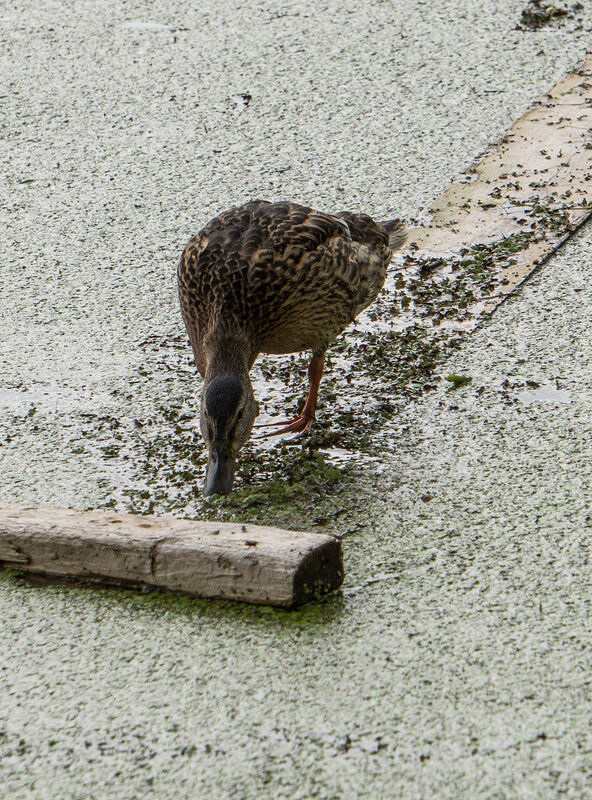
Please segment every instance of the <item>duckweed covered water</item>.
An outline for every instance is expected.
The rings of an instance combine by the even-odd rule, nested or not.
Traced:
[[[346,444],[318,441],[320,451],[362,452],[366,462],[355,480],[325,470],[312,449],[269,441],[246,455],[260,460],[239,485],[242,501],[293,462],[297,495],[268,516],[289,527],[316,527],[345,535],[347,581],[342,595],[294,613],[111,589],[33,585],[18,578],[1,576],[0,771],[4,793],[14,798],[189,798],[297,800],[396,796],[434,800],[509,797],[585,797],[589,781],[590,464],[590,237],[583,231],[476,334],[451,349],[444,321],[427,340],[413,325],[404,335],[388,289],[356,337],[335,343],[316,435],[356,433]],[[253,5],[226,2],[198,9],[166,0],[156,10],[143,4],[27,4],[0,17],[2,75],[1,207],[5,247],[0,272],[1,340],[0,492],[3,500],[84,508],[109,504],[202,513],[201,499],[192,493],[203,463],[195,419],[199,391],[175,298],[174,265],[185,242],[207,219],[236,202],[259,196],[410,218],[579,57],[589,42],[570,19],[558,30],[514,31],[524,2],[326,3],[309,10],[291,0]],[[261,362],[256,385],[270,417],[292,413],[304,393],[306,359]],[[557,381],[573,402],[522,404],[519,393]],[[211,514],[267,514],[262,498],[247,508],[212,508]],[[134,19],[172,26],[176,32],[121,28]],[[473,377],[471,384],[449,392],[449,374]],[[331,496],[324,501],[312,482],[312,466]]]

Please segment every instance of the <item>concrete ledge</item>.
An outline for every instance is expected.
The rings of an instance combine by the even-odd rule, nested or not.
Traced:
[[[103,580],[109,582],[152,586],[200,597],[233,599],[253,603],[287,607],[303,604],[341,585],[343,574],[341,543],[335,538],[325,535],[250,525],[215,523],[149,516],[24,507],[4,504],[0,506],[0,567],[49,575]]]
[[[394,282],[403,273],[425,282],[420,265],[431,259],[435,267],[429,271],[429,280],[436,294],[443,280],[463,275],[465,258],[470,269],[471,249],[484,245],[502,248],[505,257],[490,261],[487,271],[487,289],[468,303],[469,316],[460,319],[441,317],[436,320],[439,326],[466,331],[476,328],[484,314],[490,313],[592,215],[592,152],[590,138],[592,127],[592,56],[591,52],[563,78],[532,104],[497,143],[490,145],[484,154],[454,179],[423,213],[424,223],[408,232],[409,250],[396,252],[393,263],[401,265],[387,280]],[[417,310],[412,304],[406,311],[406,327],[426,322],[425,307]],[[400,328],[405,318],[401,316],[396,320]],[[504,251],[504,242],[513,246]]]

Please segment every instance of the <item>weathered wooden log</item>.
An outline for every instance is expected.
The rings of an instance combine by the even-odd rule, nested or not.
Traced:
[[[338,587],[343,579],[342,551],[339,540],[326,535],[250,525],[185,520],[165,517],[25,507],[2,504],[0,508],[0,567],[41,574],[99,580],[110,583],[151,586],[200,597],[233,599],[253,603],[289,607],[302,604]]]

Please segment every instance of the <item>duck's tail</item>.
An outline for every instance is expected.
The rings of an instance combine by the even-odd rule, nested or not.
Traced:
[[[403,222],[399,219],[395,219],[393,220],[381,221],[382,227],[387,231],[389,239],[389,249],[396,250],[400,249],[406,241],[407,235],[407,231]]]

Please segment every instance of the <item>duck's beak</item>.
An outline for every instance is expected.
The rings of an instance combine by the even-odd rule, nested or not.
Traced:
[[[230,454],[227,449],[222,447],[211,446],[205,484],[204,493],[205,498],[213,494],[229,495],[232,488],[236,461]]]

